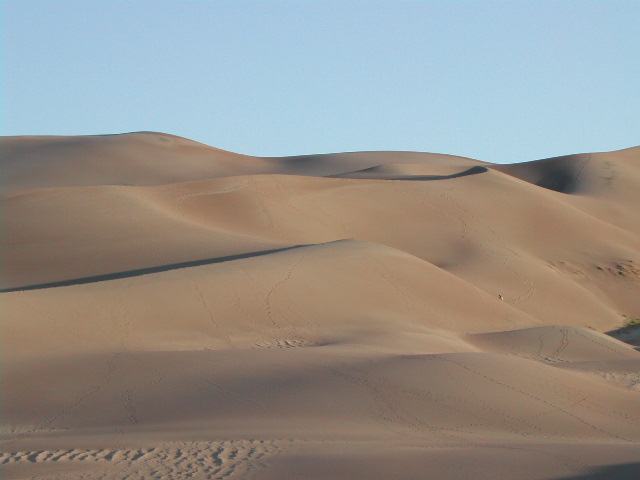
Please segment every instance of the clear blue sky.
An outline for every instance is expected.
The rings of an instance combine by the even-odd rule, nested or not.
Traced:
[[[235,152],[268,156],[367,150],[411,150],[456,154],[494,162],[516,162],[585,151],[611,150],[640,145],[640,1],[583,1],[301,1],[53,1],[21,0],[2,3],[2,135],[50,134],[63,135],[116,133],[149,130],[172,133]]]

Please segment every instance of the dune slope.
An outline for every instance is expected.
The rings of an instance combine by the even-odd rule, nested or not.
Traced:
[[[132,134],[83,137],[10,137],[0,140],[0,188],[3,208],[1,297],[2,311],[2,399],[0,467],[3,478],[149,478],[336,479],[349,478],[518,479],[637,478],[640,473],[640,361],[634,328],[617,329],[640,315],[640,148],[499,165],[456,156],[409,152],[364,152],[277,158],[248,157],[170,135],[144,132]]]

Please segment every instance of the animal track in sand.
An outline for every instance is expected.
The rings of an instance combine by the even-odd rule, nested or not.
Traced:
[[[596,425],[571,412],[570,408],[563,407],[548,401],[534,394],[525,391],[515,386],[492,377],[467,365],[441,355],[433,355],[432,357],[458,366],[495,384],[518,393],[543,404],[558,412],[563,413],[593,430],[610,437],[627,442],[634,443],[634,441],[623,437],[603,429]],[[587,397],[579,401],[587,400]]]
[[[273,339],[265,341],[255,344],[254,348],[285,348],[308,347],[319,346],[319,344],[315,343],[302,339]]]
[[[219,479],[232,477],[245,478],[248,473],[257,467],[264,467],[263,457],[276,453],[278,448],[273,441],[257,440],[236,440],[219,442],[174,442],[162,444],[155,447],[132,449],[88,449],[42,450],[7,452],[0,452],[0,465],[7,466],[14,464],[67,464],[71,467],[80,466],[94,466],[90,470],[74,472],[74,478],[89,480],[112,478],[131,480],[186,478]],[[68,473],[46,474],[47,479],[54,480],[68,478]]]
[[[440,197],[450,202],[460,213],[456,218],[461,227],[461,239],[471,245],[476,245],[483,250],[485,246],[478,242],[474,237],[469,234],[472,227],[475,229],[481,227],[490,233],[501,247],[513,257],[510,260],[506,258],[497,258],[500,264],[510,275],[515,277],[524,286],[524,291],[515,296],[511,301],[513,306],[518,307],[523,304],[529,302],[536,293],[536,289],[531,279],[522,273],[520,268],[512,268],[511,263],[515,260],[520,261],[521,257],[519,253],[508,245],[497,232],[478,217],[474,215],[449,195],[450,189],[442,193]],[[487,257],[496,257],[495,253],[491,251],[487,251]]]
[[[562,273],[568,274],[582,279],[589,278],[587,274],[593,274],[593,267],[600,273],[609,274],[615,278],[635,281],[640,280],[640,268],[630,259],[622,259],[615,261],[605,262],[598,260],[592,263],[582,263],[562,261],[547,262],[550,267]]]
[[[182,203],[187,200],[195,197],[204,196],[216,195],[228,193],[239,190],[246,186],[247,186],[247,181],[243,183],[239,183],[222,189],[216,190],[205,191],[195,192],[190,192],[185,194],[178,198],[178,202],[177,203],[178,207],[181,207]]]
[[[282,278],[273,285],[267,293],[265,297],[266,311],[271,324],[278,329],[282,327],[274,320],[273,303],[273,296],[277,290],[291,278],[295,269],[312,251],[311,249],[307,249],[288,269],[284,277]]]

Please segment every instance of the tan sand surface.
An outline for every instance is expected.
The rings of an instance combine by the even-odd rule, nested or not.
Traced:
[[[8,479],[460,479],[640,479],[640,358],[637,327],[620,328],[640,316],[640,147],[613,152],[576,155],[502,166],[450,155],[408,152],[366,152],[270,158],[242,156],[168,134],[146,133],[81,137],[6,137],[0,140],[0,189],[2,196],[2,266],[0,304],[2,311],[0,477]]]

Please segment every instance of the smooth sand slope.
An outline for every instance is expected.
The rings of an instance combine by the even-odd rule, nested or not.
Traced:
[[[0,462],[1,478],[256,479],[635,479],[640,477],[640,355],[636,328],[618,328],[640,315],[640,148],[500,166],[449,155],[406,152],[368,152],[262,159],[231,153],[171,135],[147,132],[93,137],[13,137],[0,140],[0,189],[2,193],[2,426]]]

